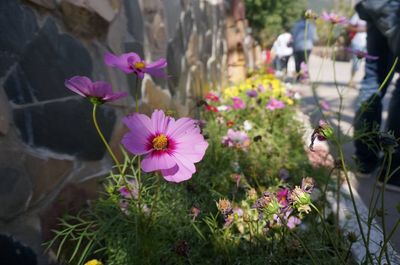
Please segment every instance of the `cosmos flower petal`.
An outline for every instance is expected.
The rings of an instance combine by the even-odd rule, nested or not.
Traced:
[[[151,118],[154,130],[155,130],[155,133],[161,133],[165,134],[167,131],[168,127],[172,125],[175,122],[173,118],[169,117],[166,117],[163,111],[161,110],[155,110],[153,113]]]
[[[161,172],[163,176],[167,181],[174,182],[178,183],[189,179],[191,178],[194,172],[187,168],[179,161],[177,161],[177,163],[175,167],[167,170],[161,170]]]
[[[193,119],[189,118],[179,118],[175,123],[168,127],[168,130],[165,132],[172,137],[177,138],[178,138],[183,135],[187,134],[187,132],[197,127],[195,122]],[[200,133],[200,130],[198,130],[198,133]]]
[[[65,86],[72,91],[80,95],[80,96],[92,98],[97,98],[98,102],[95,104],[100,104],[105,102],[112,101],[129,95],[125,92],[113,93],[111,85],[106,82],[102,81],[92,82],[88,77],[82,76],[75,76],[65,81]]]
[[[92,83],[90,79],[88,77],[84,76],[75,76],[71,78],[66,80],[65,82],[65,86],[72,91],[80,95],[85,97],[89,95],[89,89]]]
[[[196,141],[191,142],[187,141],[186,142],[177,144],[179,148],[177,152],[181,155],[185,157],[189,160],[194,163],[201,161],[205,154],[205,152],[208,146],[208,143],[202,139],[200,140],[203,140],[196,143]],[[197,144],[192,144],[195,143]]]
[[[104,60],[105,64],[112,67],[116,67],[126,73],[132,73],[133,71],[128,64],[128,58],[137,55],[134,53],[130,53],[122,54],[121,56],[117,56],[113,54],[107,52],[104,56]]]
[[[173,167],[177,164],[174,158],[167,153],[165,152],[161,152],[153,151],[144,158],[141,164],[141,166],[142,170],[146,172],[150,172],[158,170],[169,169]]]
[[[160,59],[152,63],[147,64],[146,67],[146,68],[150,69],[154,69],[165,68],[167,66],[167,62],[165,58],[160,58]]]
[[[167,75],[164,70],[165,69],[153,68],[146,68],[146,73],[147,73],[154,77],[159,78],[166,78],[167,76]]]
[[[96,97],[103,98],[107,95],[111,93],[112,93],[112,89],[111,85],[106,82],[102,81],[96,81],[98,82],[94,82],[89,91],[90,91],[90,94]]]
[[[126,149],[132,153],[136,155],[142,155],[147,153],[151,151],[150,150],[148,146],[146,145],[147,141],[146,136],[145,134],[139,134],[132,132],[126,133],[123,137],[121,142]]]
[[[126,117],[122,120],[125,125],[135,134],[138,135],[135,137],[139,137],[138,134],[143,134],[146,139],[147,139],[152,135],[154,134],[154,130],[153,125],[149,117],[143,114],[137,113],[135,113],[131,115]]]

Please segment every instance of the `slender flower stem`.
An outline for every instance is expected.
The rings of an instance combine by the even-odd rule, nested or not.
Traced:
[[[315,260],[311,252],[307,247],[306,245],[300,237],[294,232],[291,229],[287,229],[291,235],[293,235],[300,243],[310,258],[313,264],[316,265],[318,264]],[[281,215],[278,215],[278,217],[281,221],[284,226],[287,227],[287,221],[284,219],[283,219]]]
[[[158,174],[156,174],[156,190],[155,197],[153,199],[152,205],[150,211],[148,224],[148,228],[149,228],[152,222],[152,218],[154,214],[154,210],[158,201],[159,194],[161,183],[160,179],[159,178]]]
[[[339,252],[336,246],[336,244],[333,240],[327,227],[326,226],[325,221],[323,217],[318,209],[315,205],[311,203],[311,207],[316,211],[320,218],[323,225],[325,231],[330,241],[337,256],[342,264],[346,264]]]
[[[138,203],[139,211],[141,211],[141,191],[142,187],[141,182],[141,158],[142,157],[138,156],[138,168],[137,173],[138,191]],[[139,111],[139,101],[140,81],[138,76],[136,76],[135,92],[135,107],[137,114]]]
[[[347,253],[345,257],[345,261],[346,263],[350,255],[352,246],[353,244],[353,242],[351,242],[348,249]]]
[[[388,243],[389,243],[389,241],[392,237],[400,224],[400,218],[396,223],[392,229],[384,242],[383,247],[382,245],[382,249],[385,249],[386,248]],[[388,262],[390,262],[389,260]]]
[[[107,150],[109,154],[112,158],[115,164],[118,168],[118,169],[122,174],[121,166],[120,162],[118,160],[112,150],[99,127],[96,116],[96,112],[98,104],[93,104],[93,108],[92,115],[93,121],[96,129]]]
[[[337,150],[339,153],[340,160],[342,164],[343,171],[345,176],[346,182],[348,186],[351,200],[353,205],[354,213],[355,211],[356,218],[360,231],[361,236],[365,247],[367,256],[371,263],[372,265],[373,263],[373,259],[369,249],[369,245],[367,243],[364,233],[362,225],[360,216],[355,201],[354,195],[352,189],[352,188],[348,174],[348,171],[346,165],[344,161],[344,156],[343,151],[339,143],[337,142],[336,141]]]
[[[372,222],[374,218],[374,214],[376,206],[376,202],[374,203],[373,203],[375,196],[376,188],[378,181],[379,178],[383,171],[383,167],[381,167],[381,168],[376,176],[374,184],[372,191],[372,193],[368,208],[368,218],[367,223],[368,227],[367,236],[367,243],[369,246],[370,235]],[[387,154],[385,153],[382,165],[385,165],[387,160]],[[379,197],[379,193],[378,192],[377,198]]]
[[[386,184],[389,179],[389,174],[391,166],[392,160],[392,154],[388,154],[388,162],[387,169],[385,173],[385,177],[383,183],[381,191],[381,204],[382,218],[381,216],[382,222],[382,228],[383,240],[385,243],[386,239],[386,230],[385,213],[384,209],[385,195],[385,190]],[[380,265],[382,258],[384,252],[386,258],[386,262],[390,265],[391,265],[386,244],[381,250],[379,255],[378,262]]]

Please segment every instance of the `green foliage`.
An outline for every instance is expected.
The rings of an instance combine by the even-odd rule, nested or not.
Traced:
[[[272,94],[277,98],[289,100],[282,89],[279,82],[270,77],[255,79],[239,87],[252,87],[254,80],[269,80],[272,87],[257,99],[247,98],[247,108],[218,114],[211,112],[203,113],[202,118],[208,123],[202,132],[208,139],[209,147],[203,161],[196,165],[197,172],[192,179],[178,185],[166,182],[157,174],[139,174],[137,157],[130,159],[126,154],[123,174],[112,174],[104,180],[104,191],[98,200],[91,202],[91,206],[82,210],[80,215],[63,217],[53,240],[48,244],[65,264],[81,265],[91,259],[101,260],[106,265],[159,264],[312,264],[311,257],[326,264],[339,264],[327,237],[315,212],[308,214],[303,220],[303,225],[292,230],[282,226],[266,230],[266,220],[259,220],[257,210],[251,207],[264,190],[276,191],[281,185],[292,187],[299,184],[303,177],[314,176],[322,189],[328,176],[326,169],[314,169],[309,164],[302,139],[303,129],[301,123],[295,119],[295,105],[273,111],[266,111],[265,106]],[[225,122],[230,120],[234,121],[232,129],[243,130],[244,121],[251,121],[254,127],[247,132],[251,140],[247,148],[229,148],[222,145],[221,141],[229,129]],[[235,216],[232,225],[227,225],[216,204],[221,199],[228,199],[234,207],[240,207],[246,213],[246,217]],[[122,187],[139,190],[137,198],[124,199],[118,191]],[[334,232],[327,231],[335,237],[340,253],[344,256],[349,244]],[[290,183],[284,183],[279,176],[281,169],[286,169],[291,177]],[[324,200],[317,199],[314,203],[320,208],[324,208]],[[200,214],[194,214],[192,207],[200,208]],[[246,98],[245,91],[239,89],[241,98]],[[335,231],[332,224],[328,224],[330,231]],[[234,175],[241,175],[240,180],[234,179]]]
[[[245,0],[246,10],[246,15],[250,25],[255,31],[257,36],[268,46],[272,44],[276,37],[283,32],[285,27],[289,29],[292,27],[296,20],[300,19],[305,10],[307,1],[305,0],[295,0],[297,1],[289,0]]]

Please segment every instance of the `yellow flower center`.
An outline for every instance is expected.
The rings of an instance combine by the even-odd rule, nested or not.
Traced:
[[[140,70],[144,68],[146,67],[144,66],[146,66],[144,62],[136,62],[134,65],[136,69]]]
[[[161,134],[157,136],[152,140],[153,149],[154,148],[156,150],[165,150],[167,148],[168,144],[168,139],[165,135]]]

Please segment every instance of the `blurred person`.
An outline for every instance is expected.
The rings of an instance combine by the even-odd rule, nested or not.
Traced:
[[[293,45],[295,63],[295,67],[297,75],[297,80],[301,80],[301,64],[303,61],[306,65],[314,44],[318,39],[316,28],[315,24],[310,21],[306,20],[305,16],[306,10],[302,17],[299,21],[295,23],[292,29]]]
[[[362,81],[358,99],[359,103],[354,122],[355,149],[355,154],[357,159],[359,172],[368,174],[373,172],[378,167],[380,163],[379,159],[380,151],[379,131],[381,126],[382,116],[382,100],[394,74],[388,76],[396,58],[400,56],[400,0],[383,0],[379,1],[367,0],[362,0],[356,5],[356,9],[360,17],[367,21],[367,53],[378,58],[376,59],[366,59],[365,70],[365,75]],[[386,130],[394,135],[392,146],[393,150],[391,166],[383,165],[383,171],[377,183],[383,183],[386,172],[393,174],[387,183],[386,188],[393,190],[400,191],[400,171],[395,171],[400,165],[400,150],[399,146],[400,132],[400,79],[397,79],[389,106],[388,116],[386,126]],[[400,70],[399,64],[397,64],[396,71]],[[370,137],[361,137],[369,133]],[[384,81],[388,78],[387,82]]]
[[[287,73],[287,67],[290,56],[292,56],[293,52],[293,47],[292,49],[293,41],[292,36],[288,31],[286,28],[284,33],[280,34],[273,44],[272,50],[275,54],[274,67],[276,70],[276,74],[279,76]]]
[[[352,60],[351,77],[349,83],[349,87],[355,87],[354,77],[359,68],[362,57],[357,56],[357,52],[366,52],[367,38],[366,28],[367,22],[363,20],[359,17],[357,11],[351,18],[349,22],[348,29],[351,40],[350,44]]]

